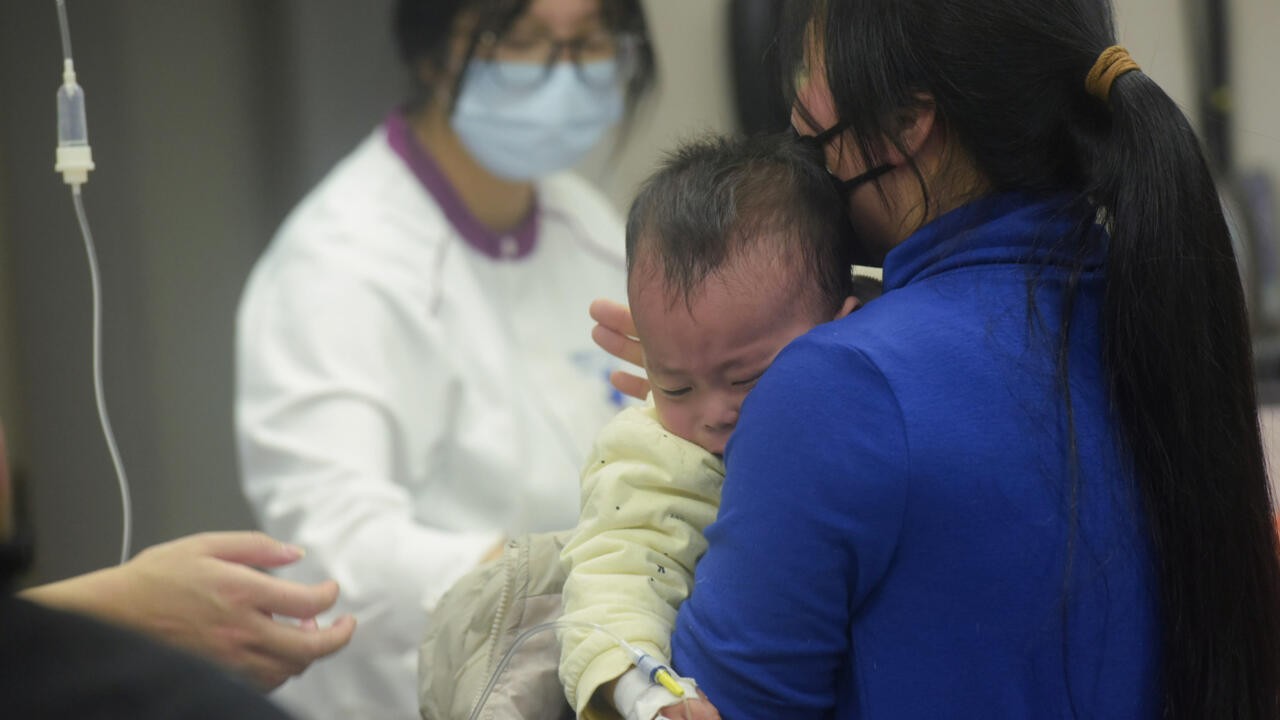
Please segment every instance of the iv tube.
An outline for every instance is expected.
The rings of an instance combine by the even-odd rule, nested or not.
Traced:
[[[119,485],[122,507],[122,535],[120,560],[122,564],[129,559],[132,530],[132,517],[129,485],[106,408],[102,374],[102,294],[96,253],[80,187],[88,180],[88,172],[94,168],[88,137],[84,103],[84,92],[76,82],[65,0],[56,0],[64,58],[63,83],[57,92],[58,136],[55,170],[62,173],[64,181],[70,186],[74,208],[84,243],[90,271],[92,295],[92,364],[95,398],[99,419]]]
[[[56,0],[57,9],[59,18],[60,29],[62,45],[63,49],[64,61],[71,61],[72,57],[71,43],[65,0]]]
[[[132,518],[130,490],[126,474],[107,411],[103,387],[102,358],[102,308],[100,279],[95,249],[79,186],[72,187],[73,202],[85,245],[90,271],[93,299],[92,334],[93,372],[95,399],[100,423],[119,485],[122,507],[122,531],[120,563],[124,564],[129,559],[132,533]]]

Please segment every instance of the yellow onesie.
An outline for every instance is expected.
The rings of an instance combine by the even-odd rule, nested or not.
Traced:
[[[725,466],[720,458],[664,429],[652,404],[623,410],[602,430],[582,475],[582,509],[578,527],[560,555],[568,575],[563,592],[564,620],[600,624],[666,664],[670,662],[670,639],[678,607],[691,593],[694,566],[706,549],[705,528],[715,519],[720,501]],[[587,705],[598,688],[628,671],[632,660],[608,634],[579,627],[560,629],[561,650],[560,676],[568,701],[578,715],[589,719],[607,717]]]

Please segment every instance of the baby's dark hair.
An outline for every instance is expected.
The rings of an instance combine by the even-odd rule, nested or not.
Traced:
[[[791,292],[810,301],[829,320],[852,293],[851,272],[853,237],[844,204],[825,168],[820,150],[788,133],[744,138],[711,136],[686,143],[668,155],[660,169],[644,182],[632,205],[626,227],[627,270],[630,279],[642,260],[655,261],[651,268],[660,272],[673,301],[683,298],[687,303],[706,279],[749,251],[766,251],[777,259],[778,273],[790,273]]]

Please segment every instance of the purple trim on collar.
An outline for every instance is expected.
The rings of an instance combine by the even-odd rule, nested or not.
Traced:
[[[410,126],[403,113],[396,111],[389,115],[385,123],[387,141],[392,150],[402,159],[424,188],[435,200],[448,220],[471,247],[492,259],[519,260],[531,254],[537,242],[539,219],[539,208],[536,198],[533,208],[517,227],[506,233],[497,233],[485,226],[470,212],[436,162],[414,137]]]

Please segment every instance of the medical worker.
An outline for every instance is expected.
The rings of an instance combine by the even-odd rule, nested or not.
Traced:
[[[245,492],[265,530],[309,553],[281,574],[297,580],[334,578],[343,590],[334,613],[355,613],[360,628],[348,649],[282,688],[277,698],[302,718],[416,718],[416,649],[434,604],[456,579],[498,551],[507,536],[574,526],[578,505],[577,475],[596,430],[618,409],[619,397],[607,381],[615,362],[592,344],[586,308],[594,297],[625,294],[621,222],[607,199],[568,169],[620,124],[651,83],[653,64],[640,0],[400,0],[394,10],[395,35],[418,92],[359,145],[290,215],[249,279],[238,319],[237,429]]]

